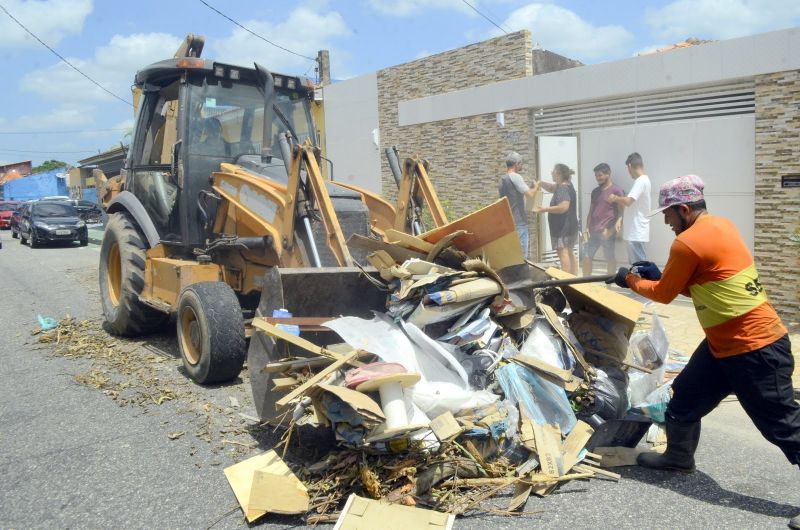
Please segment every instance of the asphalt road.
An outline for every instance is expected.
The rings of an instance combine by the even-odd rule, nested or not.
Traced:
[[[189,382],[182,374],[171,327],[161,334],[134,341],[114,341],[111,347],[97,349],[92,344],[56,355],[53,345],[37,343],[37,316],[99,320],[100,312],[96,273],[99,254],[97,246],[31,249],[19,243],[3,230],[0,254],[0,378],[0,528],[246,528],[223,472],[224,467],[271,447],[274,435],[256,427],[245,417],[255,415],[246,379],[226,386],[203,388]],[[526,506],[527,516],[512,518],[485,515],[456,519],[456,529],[550,528],[784,528],[788,518],[800,512],[799,476],[777,449],[762,439],[735,401],[725,402],[704,421],[696,474],[681,475],[622,467],[622,481],[572,481],[546,498],[531,498]],[[258,528],[288,528],[304,526],[298,518],[267,516]]]

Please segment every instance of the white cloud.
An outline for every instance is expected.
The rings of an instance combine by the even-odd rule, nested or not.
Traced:
[[[79,35],[82,31],[86,17],[92,12],[93,6],[92,0],[38,0],[34,1],[8,0],[2,4],[12,15],[47,44],[53,47],[68,35]],[[40,47],[39,43],[4,13],[0,13],[0,48],[25,47]]]
[[[306,7],[299,7],[290,13],[286,20],[277,24],[259,20],[244,21],[242,25],[259,35],[263,36],[272,42],[295,53],[291,53],[269,44],[238,27],[234,28],[230,37],[214,41],[211,45],[212,53],[207,54],[221,61],[251,67],[255,61],[271,70],[294,74],[303,74],[307,72],[309,77],[313,77],[313,64],[310,59],[294,55],[298,54],[311,58],[316,58],[317,52],[322,49],[328,49],[331,53],[332,69],[341,63],[345,53],[334,48],[333,43],[336,38],[347,37],[352,34],[339,12],[333,11],[324,14]],[[336,78],[342,77],[334,72]]]
[[[800,22],[800,3],[796,0],[677,0],[661,8],[647,10],[644,19],[656,38],[668,40],[672,42],[680,41],[689,37],[726,39],[793,26]]]
[[[572,11],[552,4],[532,3],[513,11],[501,25],[517,30],[526,28],[531,31],[533,41],[539,44],[545,49],[576,59],[587,61],[608,58],[615,58],[627,55],[634,40],[633,34],[620,25],[595,26]],[[491,32],[492,36],[497,36],[501,33],[496,29]]]
[[[158,33],[149,34],[115,35],[107,45],[97,48],[93,58],[68,58],[70,62],[104,87],[123,99],[131,100],[130,88],[137,70],[152,62],[172,57],[182,39],[168,34]],[[95,106],[100,103],[116,100],[63,62],[59,62],[51,66],[30,72],[20,80],[20,90],[35,93],[50,101],[63,105],[84,105]]]
[[[403,17],[417,14],[423,11],[434,9],[453,9],[470,14],[475,15],[475,12],[461,0],[368,0],[368,4],[381,14]],[[478,9],[478,0],[471,0],[470,3]]]

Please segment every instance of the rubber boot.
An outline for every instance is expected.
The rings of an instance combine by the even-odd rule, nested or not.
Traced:
[[[699,441],[701,422],[680,422],[666,418],[667,449],[663,454],[649,453],[643,453],[638,456],[637,463],[641,466],[656,469],[669,470],[690,473],[695,470],[694,454]]]

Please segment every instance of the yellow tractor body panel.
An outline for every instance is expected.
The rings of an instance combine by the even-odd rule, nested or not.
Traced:
[[[163,257],[153,257],[148,255],[145,270],[145,286],[140,296],[143,301],[149,305],[171,311],[176,310],[178,298],[182,290],[186,287],[199,282],[218,281],[222,278],[219,264],[202,264],[195,261],[185,260]]]

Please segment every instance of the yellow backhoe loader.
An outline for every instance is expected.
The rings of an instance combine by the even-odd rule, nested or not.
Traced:
[[[139,92],[135,128],[124,167],[115,189],[106,196],[108,220],[101,248],[99,282],[106,323],[115,334],[134,336],[154,331],[175,315],[179,348],[188,375],[199,383],[223,382],[237,377],[247,354],[247,320],[257,315],[270,317],[274,309],[285,308],[302,318],[317,318],[348,314],[369,316],[369,310],[383,308],[384,298],[354,261],[365,263],[365,250],[349,249],[345,241],[354,234],[375,238],[392,230],[414,232],[422,203],[429,208],[436,227],[447,222],[425,171],[425,161],[408,159],[400,177],[401,197],[396,207],[365,190],[323,179],[316,131],[309,107],[313,98],[313,85],[305,78],[274,73],[259,65],[247,68],[200,58],[202,38],[189,36],[176,57],[149,65],[136,74],[134,87]],[[251,344],[251,374],[257,379],[263,347],[255,337]]]

